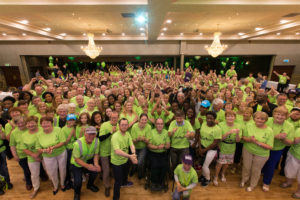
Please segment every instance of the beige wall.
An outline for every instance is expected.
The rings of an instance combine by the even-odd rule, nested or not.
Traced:
[[[101,55],[180,55],[181,52],[185,55],[208,55],[204,48],[205,43],[194,41],[182,42],[178,41],[150,43],[144,42],[104,42],[96,41],[97,44],[101,44],[103,48]],[[27,81],[26,71],[21,61],[21,56],[28,55],[84,55],[80,47],[87,44],[86,43],[72,42],[67,43],[49,42],[22,43],[16,42],[11,43],[0,43],[0,65],[9,64],[19,66],[23,83]],[[295,83],[300,82],[300,43],[285,42],[283,43],[250,42],[252,43],[244,42],[237,44],[231,42],[227,42],[229,48],[222,54],[227,55],[276,55],[274,65],[296,65],[296,68],[291,82]],[[284,58],[290,59],[290,63],[283,63]]]

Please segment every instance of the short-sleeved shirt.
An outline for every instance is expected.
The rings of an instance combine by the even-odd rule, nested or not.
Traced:
[[[254,136],[257,141],[261,142],[270,146],[273,147],[274,141],[274,137],[273,130],[269,127],[263,128],[259,128],[254,124],[256,123],[252,123],[250,124],[244,128],[243,132],[243,136],[247,137],[251,137]],[[268,157],[270,153],[270,150],[263,148],[253,143],[248,142],[244,142],[244,148],[252,154],[264,157]]]
[[[139,124],[138,122],[136,123],[132,126],[131,133],[132,140],[134,140],[140,137],[144,137],[148,138],[148,134],[152,133],[151,132],[151,126],[149,124],[145,124],[147,125],[142,129],[140,129]],[[135,143],[134,144],[136,149],[142,149],[146,147],[146,143],[142,141],[140,141]]]
[[[236,133],[235,133],[227,136],[220,144],[220,152],[223,154],[234,154],[236,147]],[[228,132],[233,129],[238,129],[240,130],[239,133],[238,132],[240,138],[242,138],[242,130],[241,126],[237,123],[234,123],[234,125],[230,127],[231,126],[228,126],[226,122],[221,122],[219,125],[222,131],[222,136],[226,134]]]
[[[100,147],[99,145],[100,151],[100,156],[102,157],[106,157],[111,155],[111,135],[103,141],[100,141]],[[99,136],[108,135],[106,134],[111,134],[113,126],[112,125],[110,121],[107,121],[102,124],[100,129]],[[118,130],[118,126],[117,124],[117,128]]]
[[[179,164],[174,171],[174,174],[177,176],[180,183],[183,187],[186,187],[193,183],[197,183],[198,182],[198,178],[197,173],[193,167],[191,167],[191,168],[188,172],[184,171],[183,166],[183,164]]]
[[[279,77],[279,83],[282,84],[286,84],[287,82],[287,77],[282,75],[277,76]]]
[[[82,128],[86,128],[89,126],[87,125],[82,125],[84,126],[77,125],[75,131],[75,135],[78,140],[80,137],[80,135]],[[83,133],[82,133],[81,137],[85,134]]]
[[[22,139],[22,135],[26,132],[26,128],[25,130],[20,130],[19,128],[15,128],[12,132],[10,136],[10,141],[9,145],[11,146],[15,146],[16,147],[16,151],[19,158],[22,159],[27,157],[28,156],[24,153],[22,148],[21,147]]]
[[[39,132],[37,132],[33,134],[29,133],[29,131],[28,130],[23,133],[21,140],[22,140],[21,145],[21,149],[23,150],[25,149],[37,154],[36,143],[38,139],[38,133],[43,130],[40,127],[38,131]],[[32,157],[28,155],[27,156],[28,162],[36,162],[36,160]]]
[[[211,145],[214,141],[216,139],[222,139],[222,132],[221,128],[217,125],[216,125],[212,127],[207,126],[207,124],[208,123],[204,122],[201,127],[200,131],[201,145],[206,148],[207,147]]]
[[[291,145],[289,152],[296,158],[299,160],[300,160],[300,143],[296,144]],[[294,136],[294,138],[299,138],[300,136],[300,128],[299,128],[297,129],[296,130]]]
[[[124,164],[128,161],[128,158],[120,156],[115,153],[115,150],[121,150],[126,153],[130,152],[129,151],[130,146],[133,145],[132,139],[129,133],[130,132],[127,132],[123,135],[120,131],[116,131],[118,132],[114,133],[111,139],[111,163],[118,166]]]
[[[50,133],[45,133],[44,131],[40,131],[38,134],[38,139],[36,145],[36,149],[44,149],[66,141],[64,134],[62,134],[61,130],[62,129],[58,127],[54,127],[52,132]],[[60,147],[53,150],[53,151],[51,154],[45,153],[42,154],[43,157],[55,157],[59,155],[65,151],[65,145],[64,145]]]
[[[73,127],[70,127],[70,128],[66,126],[65,126],[61,129],[62,135],[63,133],[66,139],[68,138],[70,134],[73,129]],[[73,136],[71,136],[71,138],[68,144],[66,144],[66,148],[69,149],[73,149],[73,143],[75,142],[76,138]]]
[[[0,153],[6,150],[6,148],[4,144],[4,142],[0,136]],[[4,132],[5,135],[4,129],[3,126],[1,131]]]
[[[226,71],[226,75],[230,77],[235,76],[233,75],[237,75],[237,74],[235,70],[233,70],[230,69]]]
[[[178,149],[189,148],[189,139],[185,137],[185,136],[189,130],[189,132],[194,132],[193,128],[189,121],[185,120],[183,121],[183,125],[178,125],[176,121],[177,120],[173,120],[170,125],[168,130],[169,132],[173,131],[174,128],[177,128],[176,132],[171,136],[171,147],[174,148]]]
[[[161,133],[157,133],[159,132],[155,129],[152,129],[151,134],[148,135],[149,143],[153,145],[158,146],[162,144],[168,144],[170,143],[170,139],[168,133],[168,131],[164,129],[163,129]],[[165,152],[165,149],[150,149],[150,151],[157,153]]]

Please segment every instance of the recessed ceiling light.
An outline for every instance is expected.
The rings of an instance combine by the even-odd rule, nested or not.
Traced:
[[[240,36],[244,35],[246,34],[241,32],[237,34]]]
[[[86,36],[86,33],[83,33],[83,36]]]
[[[167,31],[167,28],[165,27],[161,30],[166,31]]]
[[[3,37],[4,36],[8,35],[6,33],[2,33]]]
[[[106,34],[104,33],[102,33],[102,36],[106,36]]]
[[[256,27],[255,30],[255,31],[259,31],[264,29],[260,27]]]
[[[145,33],[141,33],[141,36],[145,36]]]
[[[64,37],[64,36],[68,35],[65,33],[61,33],[60,35]]]
[[[51,31],[51,28],[48,27],[43,29],[45,31],[49,31],[47,32]]]
[[[298,32],[296,32],[296,35],[300,35],[300,33]]]
[[[199,33],[200,36],[204,35],[202,34],[204,33]]]
[[[123,36],[125,36],[125,33],[120,34]]]
[[[27,34],[26,33],[22,33],[22,36],[26,36]]]
[[[170,24],[171,22],[172,24],[172,20],[168,19],[167,21],[166,19],[166,23]]]
[[[162,36],[164,36],[164,33],[159,34]]]
[[[280,24],[283,24],[289,22],[289,20],[280,20]]]
[[[143,31],[146,29],[142,27],[138,30]]]
[[[276,35],[281,35],[281,33],[276,33]]]
[[[183,36],[185,34],[181,33],[180,32],[180,36]]]
[[[136,17],[136,21],[137,21],[141,24],[145,23],[146,19],[143,15],[139,15],[141,16]]]
[[[22,20],[17,22],[24,24],[28,24],[30,22],[27,20]]]

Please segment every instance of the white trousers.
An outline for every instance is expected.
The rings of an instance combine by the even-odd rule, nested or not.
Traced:
[[[28,164],[30,171],[31,175],[31,179],[34,190],[35,191],[37,191],[39,189],[40,185],[40,176],[39,178],[40,172],[40,162],[28,162]]]
[[[211,150],[207,151],[207,152],[204,163],[202,167],[202,175],[208,180],[210,180],[210,171],[209,167],[211,163],[215,157],[217,153],[217,150]]]

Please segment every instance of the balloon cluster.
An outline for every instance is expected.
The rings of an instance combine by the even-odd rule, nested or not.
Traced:
[[[51,55],[49,58],[49,62],[48,67],[49,65],[50,69],[53,69],[54,65],[53,61],[54,61],[53,57]],[[51,74],[52,76],[53,77],[55,78],[55,74],[53,70]]]

